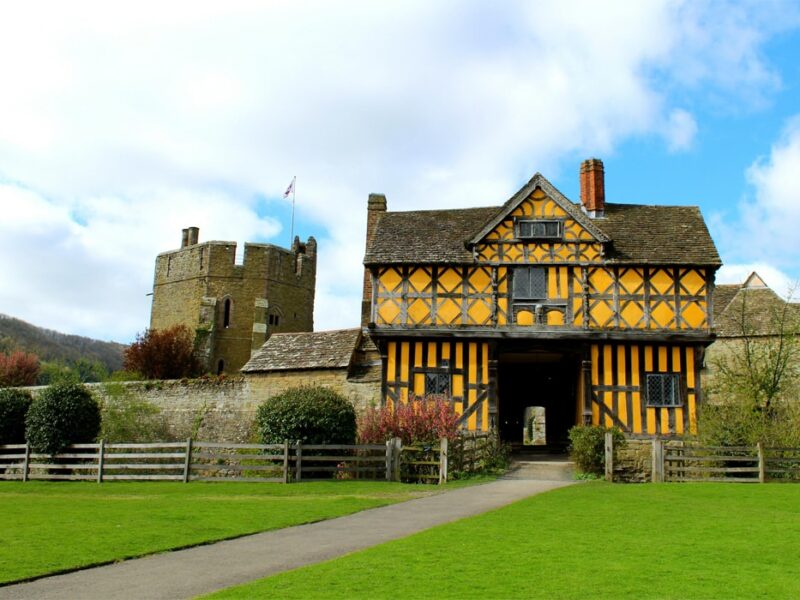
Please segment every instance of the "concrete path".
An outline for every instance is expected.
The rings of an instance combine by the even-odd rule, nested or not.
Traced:
[[[427,497],[369,510],[330,520],[257,534],[204,546],[146,557],[0,588],[0,599],[170,599],[189,598],[306,565],[322,561],[412,534],[431,527],[488,511],[538,493],[565,486],[571,482],[500,479],[490,483],[462,488]]]

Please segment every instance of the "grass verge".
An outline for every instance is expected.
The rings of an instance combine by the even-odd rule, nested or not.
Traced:
[[[88,482],[0,482],[0,584],[248,534],[327,519],[440,491],[440,486],[358,481],[332,481],[294,484],[244,483],[225,483],[119,482],[99,484]]]
[[[288,572],[209,596],[215,599],[232,598],[527,598],[793,598],[800,597],[800,554],[797,549],[800,538],[800,486],[786,485],[686,484],[616,485],[595,482],[555,490],[486,514],[442,526],[331,561]]]

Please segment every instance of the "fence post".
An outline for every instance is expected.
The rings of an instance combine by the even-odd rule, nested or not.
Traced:
[[[192,438],[188,438],[186,444],[186,451],[184,467],[183,478],[183,483],[188,483],[190,479],[191,460],[192,454],[192,449],[193,443]]]
[[[99,443],[98,452],[98,464],[97,483],[103,483],[104,456],[105,442],[102,438]]]
[[[289,479],[289,441],[288,439],[284,441],[283,471],[283,483],[288,483]]]
[[[763,443],[759,441],[757,444],[758,458],[759,479],[759,483],[765,483],[766,481],[765,457],[764,452]]]
[[[297,440],[296,445],[296,458],[295,481],[298,482],[301,480],[302,474],[302,445],[300,440]]]
[[[400,437],[396,437],[392,439],[393,447],[393,480],[399,482],[401,479],[401,465],[402,445],[402,441]]]
[[[385,442],[386,449],[385,452],[385,477],[386,481],[392,481],[392,470],[393,448],[393,439],[390,439]]]
[[[448,473],[448,438],[442,438],[440,442],[440,450],[439,473],[439,484],[447,483]]]
[[[30,445],[27,441],[25,444],[25,449],[23,463],[23,471],[22,478],[23,482],[27,482],[29,477],[30,449]]]
[[[663,440],[654,437],[653,442],[652,451],[652,482],[655,483],[664,481],[664,449]]]
[[[604,444],[605,451],[605,480],[609,482],[613,482],[613,436],[611,432],[605,432],[605,446]]]

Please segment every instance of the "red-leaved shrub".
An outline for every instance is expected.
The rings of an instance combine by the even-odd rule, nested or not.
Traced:
[[[442,438],[447,438],[452,441],[459,436],[458,415],[453,408],[450,400],[442,395],[432,396],[421,397],[411,396],[407,403],[392,407],[388,404],[380,409],[370,408],[361,414],[358,424],[358,434],[360,443],[382,443],[393,437],[399,437],[405,445],[421,443],[431,443]]]
[[[35,385],[40,369],[40,365],[39,358],[34,354],[27,353],[22,351],[16,351],[10,354],[5,354],[0,352],[0,387],[7,387],[28,386]]]
[[[141,334],[137,334],[136,341],[127,348],[124,353],[124,366],[126,370],[137,372],[149,379],[177,379],[198,376],[201,371],[201,366],[194,352],[194,335],[186,326],[178,325],[161,330],[150,329]]]

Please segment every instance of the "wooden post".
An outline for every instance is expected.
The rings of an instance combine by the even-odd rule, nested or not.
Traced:
[[[186,450],[184,466],[183,479],[183,483],[188,483],[190,479],[190,475],[192,452],[192,444],[193,446],[192,438],[188,438],[186,444]]]
[[[766,481],[765,457],[764,452],[763,443],[759,441],[757,444],[758,458],[759,479],[759,483],[765,483]]]
[[[613,435],[609,430],[605,434],[605,480],[609,482],[613,482]]]
[[[98,452],[98,462],[97,483],[103,483],[104,456],[104,448],[105,446],[104,439],[101,439],[99,443]]]
[[[299,439],[296,443],[296,460],[295,477],[295,481],[297,482],[301,481],[302,473],[302,445]]]
[[[448,438],[442,438],[440,442],[439,478],[439,484],[447,483],[448,473]]]
[[[386,481],[392,481],[392,470],[393,448],[393,439],[388,439],[385,444],[386,445],[385,456],[385,477]]]
[[[399,482],[401,479],[401,467],[402,445],[402,439],[396,436],[393,440],[393,480]]]
[[[23,464],[23,472],[22,476],[23,478],[23,482],[27,482],[29,477],[30,459],[30,444],[26,442],[25,447],[24,457]]]
[[[289,441],[288,439],[284,441],[283,471],[283,483],[288,483],[289,479]]]
[[[656,483],[664,481],[664,449],[663,440],[655,438],[653,439],[652,454],[652,482]]]

